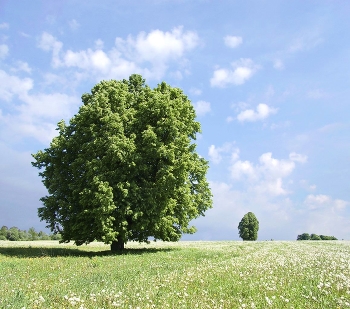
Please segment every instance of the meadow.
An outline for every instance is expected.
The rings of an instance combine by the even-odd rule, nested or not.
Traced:
[[[233,241],[209,242],[190,242],[168,243],[160,242],[148,244],[129,243],[123,253],[111,253],[108,246],[98,243],[77,247],[71,244],[60,244],[56,241],[24,242],[0,241],[0,308],[166,308],[298,308],[302,309],[315,308],[350,308],[350,242],[342,241],[278,241],[244,242]]]

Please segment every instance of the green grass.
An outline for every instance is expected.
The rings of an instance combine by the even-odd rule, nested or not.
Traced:
[[[44,242],[0,242],[0,308],[177,308],[311,308],[350,308],[350,242],[330,241],[278,242],[193,242],[140,244],[136,243],[128,244],[123,254],[111,254],[108,246],[98,243],[77,247],[52,241]]]

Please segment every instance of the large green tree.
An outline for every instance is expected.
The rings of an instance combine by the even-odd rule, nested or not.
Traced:
[[[42,198],[43,206],[37,210],[39,217],[47,223],[52,232],[61,234],[63,243],[72,240],[78,245],[96,240],[111,244],[111,250],[123,249],[126,242],[132,240],[143,242],[151,237],[166,241],[178,241],[183,233],[195,233],[195,226],[188,226],[191,220],[200,216],[212,205],[212,197],[206,177],[208,162],[197,154],[195,145],[196,133],[200,132],[200,123],[195,120],[196,115],[192,104],[180,89],[171,87],[163,82],[153,89],[147,86],[144,79],[139,75],[132,75],[128,80],[114,81],[103,81],[92,88],[91,93],[82,95],[83,105],[67,125],[64,121],[58,122],[58,136],[52,139],[50,147],[33,155],[35,160],[32,164],[43,171],[39,172],[48,191],[48,195]]]
[[[254,241],[258,239],[259,222],[256,217],[254,213],[250,212],[248,212],[248,213],[244,215],[238,226],[239,234],[240,237],[245,241]]]

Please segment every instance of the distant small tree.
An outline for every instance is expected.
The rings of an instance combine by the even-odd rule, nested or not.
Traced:
[[[37,232],[36,232],[34,227],[30,227],[32,228],[29,228],[28,232],[29,238],[28,236],[28,240],[35,241],[33,240],[38,240],[38,236]]]
[[[304,233],[302,234],[297,236],[297,240],[310,240],[310,236],[309,233]]]
[[[7,232],[7,239],[11,241],[18,241],[20,240],[19,235],[19,229],[16,227],[11,227]]]
[[[27,241],[28,239],[28,234],[26,230],[19,230],[18,235],[19,233],[19,240],[22,241]]]
[[[333,236],[320,235],[321,240],[337,240],[337,238]]]
[[[250,212],[246,213],[238,225],[239,235],[244,241],[256,241],[258,237],[259,223],[254,213]]]
[[[8,227],[6,226],[2,226],[0,230],[0,238],[1,236],[5,237],[6,240],[7,238]]]
[[[311,240],[321,240],[320,236],[316,234],[311,234],[310,237]]]
[[[38,234],[38,239],[41,240],[49,240],[51,239],[49,235],[42,231],[41,230]]]

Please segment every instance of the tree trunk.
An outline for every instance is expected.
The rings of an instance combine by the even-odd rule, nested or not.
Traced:
[[[117,240],[112,242],[111,247],[111,251],[119,251],[124,250],[124,241],[122,239],[118,238]]]

